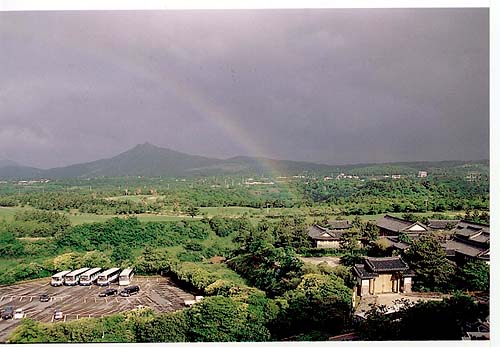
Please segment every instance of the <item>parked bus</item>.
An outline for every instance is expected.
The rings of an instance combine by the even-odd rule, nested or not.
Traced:
[[[80,277],[82,274],[89,270],[89,268],[80,268],[82,269],[75,270],[71,272],[64,276],[64,284],[70,286],[76,285],[79,283]]]
[[[88,286],[95,282],[98,276],[102,269],[100,268],[93,268],[83,273],[80,277],[80,285],[83,286]]]
[[[64,281],[64,276],[70,273],[71,271],[69,270],[65,270],[67,271],[64,271],[57,273],[51,277],[51,283],[49,283],[53,286],[59,286],[63,285]]]
[[[124,286],[129,285],[134,275],[133,269],[131,268],[127,268],[122,271],[119,276],[119,285],[121,286],[126,285]]]
[[[96,284],[100,286],[106,286],[113,282],[117,280],[120,272],[120,268],[112,268],[103,272],[98,275]]]

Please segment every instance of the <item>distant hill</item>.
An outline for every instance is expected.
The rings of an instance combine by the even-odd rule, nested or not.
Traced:
[[[44,170],[39,169],[31,167],[23,166],[20,165],[16,162],[11,160],[5,159],[0,159],[0,178],[19,179],[27,179],[41,177],[43,174]]]
[[[12,167],[19,166],[19,164],[11,160],[5,159],[0,159],[0,168],[7,167]]]
[[[45,172],[50,177],[58,178],[77,177],[108,177],[131,176],[167,176],[169,177],[186,175],[190,170],[202,167],[214,165],[222,161],[221,160],[187,154],[164,148],[157,147],[149,143],[145,143],[136,146],[129,150],[114,157],[107,159],[103,159],[87,163],[73,165],[65,167],[49,169]]]
[[[366,175],[393,174],[413,174],[420,170],[436,171],[452,169],[462,171],[475,171],[486,172],[490,169],[488,160],[470,162],[456,161],[434,162],[417,162],[395,163],[342,165],[338,166],[296,161],[280,160],[242,156],[225,159],[218,159],[188,154],[155,146],[149,143],[145,143],[136,146],[112,158],[44,170],[30,167],[19,166],[15,163],[10,161],[0,161],[8,165],[0,165],[0,178],[8,179],[37,178],[78,178],[135,176],[158,177],[158,176],[171,177],[205,176],[224,175],[293,175],[305,173],[319,175],[335,175],[341,172],[353,174]]]
[[[5,166],[0,168],[0,178],[11,179],[24,179],[41,178],[45,177],[45,170],[35,168],[31,167],[19,166]]]

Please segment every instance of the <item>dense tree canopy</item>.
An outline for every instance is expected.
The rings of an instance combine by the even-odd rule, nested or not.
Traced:
[[[431,290],[438,290],[448,288],[453,285],[453,277],[455,270],[452,263],[446,258],[446,254],[439,238],[433,234],[425,234],[413,242],[408,251],[404,253],[404,257],[411,269],[415,271],[416,275],[415,282],[415,286],[425,288]]]
[[[458,285],[464,289],[469,290],[476,290],[485,291],[489,290],[490,286],[490,272],[489,266],[486,262],[478,260],[471,260],[464,264],[458,268],[457,275]]]
[[[303,276],[301,281],[296,288],[285,293],[283,297],[287,300],[287,305],[286,309],[280,312],[277,323],[279,326],[278,332],[282,337],[296,335],[302,333],[309,333],[318,332],[331,336],[337,334],[349,324],[352,302],[352,293],[351,289],[345,286],[343,280],[333,275],[309,274]]]

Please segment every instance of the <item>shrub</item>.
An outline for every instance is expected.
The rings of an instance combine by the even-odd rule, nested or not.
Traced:
[[[195,251],[202,251],[203,249],[203,245],[200,243],[194,240],[188,240],[188,241],[184,243],[184,247],[186,250]]]
[[[24,252],[24,248],[21,242],[14,237],[13,234],[7,231],[0,231],[0,258],[13,258],[21,256]]]
[[[182,262],[200,262],[204,259],[201,253],[193,251],[183,251],[177,254],[177,259]]]
[[[189,328],[186,315],[184,311],[178,311],[178,312],[162,314],[155,316],[153,319],[146,322],[137,331],[137,336],[136,338],[137,342],[189,342],[188,330]]]

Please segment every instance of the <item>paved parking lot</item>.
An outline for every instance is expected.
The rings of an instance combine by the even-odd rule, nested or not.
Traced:
[[[117,284],[113,284],[108,287],[101,287],[94,285],[87,287],[81,286],[67,287],[69,286],[53,287],[49,283],[50,279],[46,279],[4,287],[0,287],[0,310],[7,306],[13,306],[14,310],[21,307],[25,312],[27,317],[44,322],[53,322],[53,314],[56,309],[60,309],[64,315],[62,321],[69,321],[86,317],[101,317],[115,313],[133,309],[140,305],[151,307],[157,312],[166,312],[173,311],[183,308],[184,300],[193,300],[194,296],[179,288],[167,278],[158,276],[150,277],[134,276],[131,284],[140,285],[140,292],[130,297],[113,296],[102,298],[97,295],[107,288],[120,288]],[[12,330],[20,322],[16,320],[0,320],[0,342],[4,342]],[[39,295],[47,293],[51,298],[49,302],[39,302]]]

